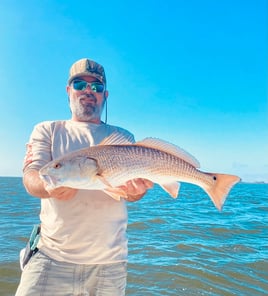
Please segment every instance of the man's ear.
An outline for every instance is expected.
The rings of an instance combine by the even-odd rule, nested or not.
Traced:
[[[104,96],[105,100],[108,98],[109,92],[106,90],[105,89]]]

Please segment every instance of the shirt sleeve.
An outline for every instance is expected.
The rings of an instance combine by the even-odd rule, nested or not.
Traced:
[[[43,122],[36,125],[33,130],[30,137],[29,141],[26,145],[26,152],[23,163],[23,172],[24,172],[30,169],[35,169],[39,170],[42,167],[47,163],[52,160],[51,151],[52,141],[51,122]]]

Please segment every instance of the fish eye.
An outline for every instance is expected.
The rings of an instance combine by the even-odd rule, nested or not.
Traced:
[[[58,169],[61,168],[62,165],[59,163],[55,163],[54,168],[54,169]]]

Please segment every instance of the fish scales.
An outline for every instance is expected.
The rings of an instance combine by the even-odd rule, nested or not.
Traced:
[[[175,176],[187,180],[192,178],[203,179],[204,177],[209,181],[211,178],[202,174],[191,165],[179,158],[165,152],[150,148],[139,146],[131,146],[116,145],[112,146],[104,146],[100,147],[96,146],[90,148],[88,156],[96,159],[100,170],[105,170],[104,176],[111,179],[118,185],[119,183],[115,181],[118,180],[141,177],[151,179],[153,175],[158,179],[158,175],[169,177],[173,180]]]

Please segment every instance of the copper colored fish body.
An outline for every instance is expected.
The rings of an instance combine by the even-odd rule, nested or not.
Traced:
[[[186,152],[175,145],[157,139],[147,138],[140,142],[133,144],[121,139],[119,135],[111,135],[99,145],[73,152],[49,163],[40,170],[40,176],[49,184],[54,187],[66,186],[81,189],[103,190],[115,199],[120,199],[120,197],[126,197],[124,191],[116,187],[124,184],[126,181],[137,178],[144,178],[158,184],[174,198],[178,197],[179,187],[179,182],[185,182],[194,184],[200,186],[210,197],[216,207],[221,210],[227,195],[234,184],[240,181],[239,177],[231,175],[203,172],[197,169],[199,165],[198,161]]]

